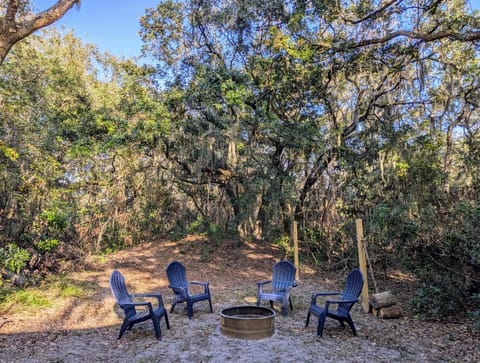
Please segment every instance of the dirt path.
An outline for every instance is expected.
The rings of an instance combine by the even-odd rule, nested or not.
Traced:
[[[266,245],[261,247],[245,244],[239,247],[232,242],[215,247],[200,239],[191,238],[177,243],[165,241],[144,244],[108,257],[103,263],[94,263],[88,269],[69,275],[72,280],[91,283],[93,294],[87,298],[62,300],[53,308],[31,313],[13,314],[8,311],[0,313],[0,362],[105,362],[358,362],[480,362],[479,335],[475,336],[471,322],[425,323],[408,316],[393,320],[379,320],[355,307],[352,314],[359,334],[354,338],[350,330],[339,327],[336,321],[327,320],[323,338],[317,338],[315,332],[316,318],[307,329],[304,325],[311,292],[315,290],[338,289],[346,273],[320,273],[303,266],[301,280],[293,295],[294,310],[286,317],[278,314],[275,321],[275,334],[271,337],[259,340],[241,340],[223,336],[219,326],[219,312],[226,307],[251,303],[256,295],[256,281],[270,278],[271,266],[280,258],[274,246]],[[215,313],[210,315],[207,302],[199,302],[194,305],[194,319],[189,320],[181,307],[169,314],[171,329],[167,330],[162,320],[162,341],[156,341],[150,322],[138,324],[119,341],[117,337],[120,323],[108,285],[108,278],[113,268],[119,268],[125,276],[130,292],[160,291],[168,308],[171,301],[171,292],[168,288],[164,269],[173,258],[185,263],[190,280],[210,281]],[[400,292],[406,283],[397,282]]]

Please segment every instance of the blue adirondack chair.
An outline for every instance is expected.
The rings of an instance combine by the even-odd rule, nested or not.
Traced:
[[[210,291],[208,282],[192,281],[188,281],[187,279],[185,266],[181,263],[177,261],[173,261],[166,267],[166,272],[169,283],[168,287],[172,289],[175,295],[170,312],[172,313],[176,304],[179,303],[186,303],[187,307],[187,312],[189,319],[193,318],[193,304],[197,302],[207,300],[210,308],[210,312],[213,313]],[[191,285],[203,286],[203,291],[200,293],[193,293],[189,290]]]
[[[115,269],[110,276],[110,288],[119,306],[123,309],[125,316],[118,338],[120,339],[126,330],[131,329],[134,324],[152,319],[156,337],[159,341],[161,337],[160,321],[162,317],[165,317],[166,326],[170,330],[168,316],[163,304],[163,300],[161,294],[157,293],[135,294],[133,295],[128,292],[123,275],[119,271]],[[151,302],[146,301],[134,302],[132,298],[144,298],[149,297],[156,298],[158,301],[158,307],[154,308]],[[142,309],[137,310],[140,306]]]
[[[257,301],[256,305],[259,306],[262,300],[266,300],[270,301],[270,305],[273,309],[273,302],[278,302],[282,304],[282,312],[285,317],[288,311],[288,303],[292,311],[293,308],[290,296],[292,288],[296,286],[295,280],[296,268],[289,260],[284,260],[277,263],[273,267],[272,276],[271,280],[257,282],[258,291],[257,292]]]
[[[344,292],[319,292],[313,293],[309,309],[306,320],[306,327],[308,327],[311,314],[312,314],[318,317],[317,335],[321,337],[322,336],[325,323],[327,316],[340,322],[340,323],[343,328],[345,322],[349,325],[352,330],[354,337],[356,334],[356,330],[352,319],[350,315],[350,311],[356,302],[358,302],[358,298],[362,290],[364,282],[363,275],[359,269],[353,269],[347,277]],[[317,298],[320,296],[338,296],[338,299],[327,299],[323,307],[317,304]],[[331,305],[336,306],[336,309],[332,309]]]

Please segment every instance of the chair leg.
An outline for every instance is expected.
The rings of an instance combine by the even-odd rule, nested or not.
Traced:
[[[161,340],[161,335],[160,322],[160,318],[155,316],[152,316],[152,320],[155,332],[155,333],[157,340]]]
[[[270,302],[270,306],[272,310],[274,307],[273,305],[273,301],[271,299]]]
[[[174,308],[177,303],[177,301],[174,301],[171,307],[170,312],[171,313],[173,313]]]
[[[307,314],[306,323],[305,322],[305,327],[308,327],[310,319],[310,314],[311,316],[310,309]]]
[[[130,325],[128,321],[128,320],[125,319],[123,322],[121,327],[120,330],[119,334],[118,339],[120,339],[129,326]]]
[[[167,328],[168,329],[170,329],[169,321],[167,312],[165,310],[165,314],[164,318],[165,316],[165,320]]]
[[[189,319],[192,319],[193,317],[193,302],[189,301],[185,302],[187,303],[187,312]]]
[[[208,300],[211,314],[212,312],[213,314],[213,309],[211,299],[211,297],[208,298]]]
[[[290,308],[293,312],[293,307],[292,302],[290,297],[289,295],[288,301],[289,299]]]
[[[327,314],[323,313],[319,315],[319,317],[317,329],[317,336],[318,336],[322,337],[323,333],[324,326],[326,321],[326,315]]]
[[[345,320],[350,327],[352,331],[354,336],[356,336],[357,335],[356,330],[352,319],[349,315]]]
[[[286,298],[284,296],[282,304],[282,310],[283,316],[287,316],[288,314],[288,302]]]

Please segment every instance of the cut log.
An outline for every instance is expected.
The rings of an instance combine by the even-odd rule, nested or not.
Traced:
[[[378,309],[391,306],[396,304],[398,302],[397,300],[390,291],[387,291],[379,293],[373,294],[370,297],[370,305],[371,305],[373,309]]]
[[[378,318],[383,319],[393,319],[402,317],[402,311],[400,307],[398,304],[387,307],[384,307],[378,310]]]

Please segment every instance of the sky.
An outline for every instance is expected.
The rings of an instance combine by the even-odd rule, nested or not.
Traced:
[[[139,57],[141,53],[142,42],[138,33],[140,28],[139,21],[140,17],[145,13],[145,8],[154,8],[161,0],[82,0],[79,8],[75,6],[66,13],[63,18],[56,22],[55,26],[59,28],[63,27],[67,30],[73,30],[74,34],[85,42],[98,45],[99,49],[103,51],[107,51],[119,57]],[[53,0],[33,0],[34,5],[40,10],[44,10],[56,2]],[[474,8],[480,10],[480,0],[471,0],[471,3]]]
[[[147,8],[155,8],[160,0],[82,0],[80,7],[75,6],[71,9],[58,21],[53,24],[59,29],[63,27],[67,30],[72,30],[75,35],[80,38],[86,43],[96,44],[101,51],[107,51],[119,57],[136,57],[141,55],[142,42],[138,33],[140,29],[139,20]],[[57,1],[51,0],[33,0],[33,4],[36,6],[37,10],[45,10]]]

